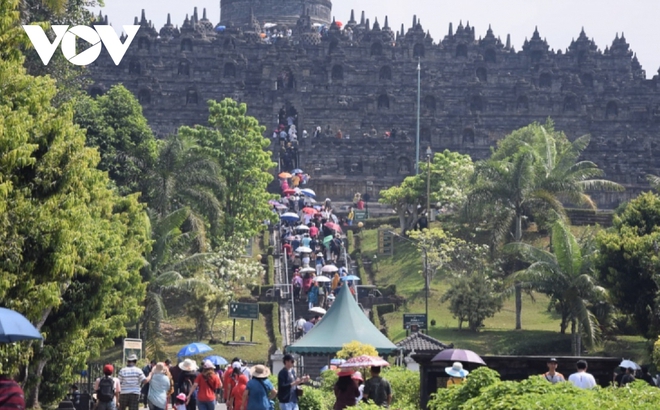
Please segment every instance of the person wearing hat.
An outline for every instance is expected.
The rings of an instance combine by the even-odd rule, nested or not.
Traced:
[[[95,410],[115,410],[118,402],[121,389],[121,386],[118,378],[112,377],[114,370],[114,366],[109,363],[104,365],[103,370],[104,376],[96,379],[93,386],[96,397],[97,404],[96,405]],[[99,383],[104,379],[108,379],[103,384]]]
[[[272,410],[274,406],[271,400],[277,395],[277,391],[269,380],[270,371],[265,365],[256,365],[250,369],[253,378],[247,384],[242,399],[241,409],[233,409],[236,410]]]
[[[241,410],[243,397],[247,384],[249,380],[244,374],[240,374],[237,379],[236,384],[231,390],[227,404],[227,410]]]
[[[357,371],[352,375],[352,378],[358,388],[360,395],[356,400],[356,404],[363,400],[364,382],[361,372]]]
[[[124,410],[127,408],[130,410],[139,410],[141,387],[144,383],[146,378],[142,370],[136,366],[138,358],[134,353],[126,359],[128,365],[120,370],[118,376],[120,383],[119,406],[118,410]]]
[[[192,387],[192,391],[197,391],[197,408],[200,410],[215,410],[216,402],[216,391],[222,387],[222,383],[215,371],[215,366],[209,359],[203,362],[203,369],[201,374],[198,374]]]
[[[298,410],[298,396],[297,392],[298,386],[308,381],[310,376],[305,376],[301,378],[296,377],[294,366],[295,361],[293,356],[290,354],[285,354],[283,357],[284,368],[278,373],[278,399],[280,406],[280,410]]]
[[[352,378],[355,372],[349,368],[345,370],[342,370],[337,374],[338,378],[334,386],[335,403],[332,410],[342,410],[347,407],[356,406],[356,399],[361,395],[358,387]]]
[[[183,393],[179,393],[179,394],[175,396],[174,404],[173,406],[173,410],[187,410],[185,402],[186,402],[186,395]]]
[[[177,383],[178,389],[177,394],[183,393],[186,397],[186,402],[185,402],[187,410],[196,410],[197,393],[193,388],[196,379],[198,374],[198,367],[195,361],[191,359],[186,359],[178,365],[181,370]]]
[[[548,371],[542,375],[546,380],[553,384],[560,382],[566,382],[565,377],[560,373],[556,371],[558,363],[556,358],[550,358],[547,363]]]
[[[468,371],[463,369],[462,363],[458,362],[454,362],[452,366],[445,368],[445,372],[450,376],[449,380],[447,382],[447,387],[452,386],[459,385],[463,383],[466,377],[469,373]]]
[[[145,381],[145,383],[149,383],[150,387],[148,391],[147,402],[150,410],[166,410],[169,400],[169,396],[173,390],[173,384],[170,378],[168,367],[163,363],[157,363],[151,370],[150,374]]]

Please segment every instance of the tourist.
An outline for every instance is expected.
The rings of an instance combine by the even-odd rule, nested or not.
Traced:
[[[224,374],[223,379],[223,386],[224,400],[227,404],[231,397],[234,387],[237,385],[239,376],[241,375],[240,368],[240,363],[236,370],[231,364],[227,369]]]
[[[181,369],[177,366],[179,365],[170,365],[169,368],[169,373],[174,383],[174,391],[171,398],[172,402],[174,403],[178,394],[179,386],[178,387],[178,382],[181,371]],[[166,362],[166,364],[169,360],[169,358]]]
[[[318,252],[316,255],[315,263],[316,267],[316,276],[321,275],[323,266],[325,265],[325,260],[322,252]]]
[[[371,377],[366,381],[363,393],[363,399],[366,401],[370,399],[377,405],[385,407],[389,407],[392,399],[392,392],[390,384],[388,381],[380,376],[381,367],[373,366],[370,369]]]
[[[104,364],[103,371],[104,376],[96,379],[93,387],[96,394],[97,405],[96,405],[95,410],[115,410],[117,405],[119,402],[119,397],[121,390],[119,379],[112,377],[114,370],[114,366],[111,364]]]
[[[314,307],[318,305],[319,297],[319,289],[316,283],[312,282],[311,286],[308,293],[307,292],[308,305],[308,309],[311,309],[310,310]]]
[[[278,374],[278,383],[277,394],[280,410],[298,410],[298,392],[299,386],[309,380],[309,376],[304,376],[302,379],[297,377],[293,368],[294,364],[294,359],[292,355],[286,354],[283,358],[284,367]]]
[[[318,298],[318,306],[322,307],[322,309],[325,305],[326,297],[326,291],[325,286],[321,283],[316,283],[317,292]]]
[[[271,400],[277,395],[277,391],[269,380],[270,371],[265,365],[258,365],[251,368],[252,379],[247,383],[242,400],[242,410],[270,410],[273,406]]]
[[[299,272],[295,272],[292,281],[295,301],[300,299],[300,295],[303,283],[302,277],[300,276]]]
[[[21,387],[9,374],[4,373],[0,375],[0,409],[25,410],[25,402],[24,393]]]
[[[352,379],[355,383],[360,393],[356,400],[356,404],[358,404],[363,398],[364,385],[364,381],[362,377],[361,372],[357,371],[352,375]]]
[[[191,359],[186,359],[182,362],[178,364],[181,372],[177,381],[178,389],[178,394],[183,393],[186,397],[186,410],[195,410],[197,401],[197,393],[193,388],[198,372],[197,374],[198,367],[195,361]]]
[[[242,403],[243,397],[247,384],[249,380],[244,374],[240,374],[234,386],[229,395],[229,399],[227,402],[227,410],[240,410],[242,407]]]
[[[136,355],[132,354],[127,359],[127,366],[120,370],[118,376],[120,384],[119,406],[118,410],[124,410],[127,408],[130,410],[139,410],[141,387],[146,378],[142,370],[135,366],[138,360]]]
[[[315,319],[313,318],[308,321],[307,320],[303,326],[303,333],[306,334],[312,329],[315,323],[314,322]]]
[[[166,410],[169,401],[169,397],[173,390],[173,384],[170,378],[167,366],[163,363],[157,363],[152,369],[148,377],[146,378],[145,383],[149,383],[148,395],[147,399],[149,410]]]
[[[185,405],[186,399],[186,395],[182,393],[180,393],[176,396],[175,397],[174,404],[173,406],[174,410],[186,410],[186,403]]]
[[[647,382],[650,385],[654,387],[658,387],[657,386],[653,377],[650,373],[649,371],[649,367],[647,365],[643,365],[645,366],[642,366],[641,373],[642,373],[641,378]]]
[[[303,329],[307,321],[301,316],[296,322],[296,337],[297,339],[302,337],[304,333]]]
[[[558,363],[556,358],[550,358],[547,363],[548,372],[544,373],[543,375],[546,380],[553,384],[560,382],[566,382],[565,377],[560,373],[556,371]]]
[[[353,380],[352,377],[354,373],[352,370],[342,370],[337,374],[338,378],[334,386],[335,403],[332,410],[342,410],[348,407],[356,406],[356,399],[360,396],[360,392],[356,384]]]
[[[576,387],[584,389],[588,389],[592,388],[596,386],[596,382],[593,376],[589,373],[587,371],[588,366],[586,360],[579,360],[576,364],[577,372],[570,375],[568,380],[573,383]]]
[[[463,365],[459,362],[455,362],[451,367],[446,367],[445,371],[450,377],[447,382],[447,387],[458,385],[462,384],[469,373],[468,371],[463,369]]]
[[[626,368],[625,370],[625,374],[623,376],[621,380],[621,387],[633,382],[636,380],[634,376],[634,369],[630,368]]]
[[[149,390],[149,386],[148,382],[145,382],[142,386],[141,391],[144,407],[147,407],[148,403],[147,399],[148,397]],[[142,369],[143,375],[144,373],[145,378],[149,376],[156,365],[156,361],[155,360],[151,360],[149,364],[145,365]]]
[[[355,213],[353,207],[349,207],[348,213],[346,219],[349,227],[353,225],[353,221],[355,217]]]
[[[331,288],[333,292],[339,286],[340,282],[340,276],[338,272],[335,272],[331,284]]]
[[[206,360],[203,365],[203,371],[196,378],[192,390],[197,392],[197,404],[198,410],[215,410],[216,402],[216,390],[222,387],[222,383],[215,371],[215,367],[210,360]]]

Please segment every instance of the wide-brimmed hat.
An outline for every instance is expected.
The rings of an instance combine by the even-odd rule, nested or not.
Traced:
[[[137,355],[133,354],[132,354],[128,356],[126,360],[128,362],[137,362],[138,360]]]
[[[206,369],[215,369],[215,365],[209,360],[205,360],[203,364],[203,368]]]
[[[445,368],[445,372],[449,375],[453,377],[458,377],[462,378],[466,377],[469,373],[468,371],[463,369],[463,365],[459,362],[456,362],[450,367]]]
[[[185,359],[183,362],[179,363],[179,368],[184,371],[194,371],[198,370],[198,367],[195,360],[189,359]]]
[[[271,372],[269,368],[263,365],[256,365],[250,369],[253,378],[265,378],[269,377]]]
[[[343,369],[336,375],[339,377],[351,376],[354,375],[355,371],[351,369]]]
[[[355,380],[359,380],[363,382],[364,382],[363,378],[361,374],[361,372],[357,371],[352,375],[352,379]]]

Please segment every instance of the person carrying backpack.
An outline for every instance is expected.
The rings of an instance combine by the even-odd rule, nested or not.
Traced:
[[[178,390],[177,394],[184,393],[188,399],[186,405],[187,410],[196,410],[197,400],[197,392],[193,390],[196,378],[198,374],[198,367],[195,361],[190,359],[186,359],[178,365],[182,371],[179,376],[178,385],[179,390]]]
[[[97,378],[94,384],[94,389],[96,396],[97,403],[94,410],[116,410],[116,406],[119,400],[119,396],[121,389],[119,380],[111,376],[114,372],[114,368],[112,364],[106,364],[103,368],[104,377]]]

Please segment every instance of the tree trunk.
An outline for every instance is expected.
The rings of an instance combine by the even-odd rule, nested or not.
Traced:
[[[572,344],[571,348],[573,356],[577,356],[577,341],[576,336],[577,332],[576,331],[576,324],[574,319],[572,320],[571,321],[571,336]]]
[[[520,282],[515,282],[515,309],[516,319],[515,330],[521,330],[522,328],[521,318],[522,314],[522,287]],[[522,239],[522,215],[517,214],[515,220],[515,229],[514,238],[515,242],[520,242]],[[514,268],[516,268],[516,264],[514,264]]]
[[[40,359],[34,372],[35,377],[34,380],[35,380],[34,385],[30,386],[27,392],[25,392],[26,402],[26,408],[39,408],[39,390],[42,377],[41,377],[46,364],[47,364],[47,359]]]
[[[398,206],[397,211],[399,218],[400,223],[401,235],[405,235],[407,228],[408,222],[405,213],[406,209],[403,207],[399,207]]]

